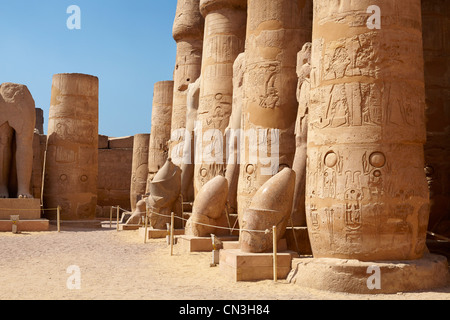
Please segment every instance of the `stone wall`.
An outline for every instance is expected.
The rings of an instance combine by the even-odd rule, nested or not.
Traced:
[[[99,139],[99,145],[98,156],[99,160],[98,177],[98,189],[97,218],[105,218],[110,216],[110,207],[120,205],[121,209],[131,210],[130,197],[130,192],[132,168],[133,146],[134,137],[109,138],[100,134]],[[116,213],[114,210],[114,218]]]

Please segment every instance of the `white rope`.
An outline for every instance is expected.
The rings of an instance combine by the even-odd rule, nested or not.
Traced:
[[[202,223],[193,221],[190,221],[193,223],[199,225],[220,229],[232,231],[242,231],[249,232],[262,233],[269,234],[273,231],[268,229],[264,230],[259,230],[239,229],[231,228],[216,226]],[[151,213],[162,217],[171,218],[171,216],[162,214],[151,210],[149,210],[150,212]],[[187,222],[190,219],[186,219],[181,217],[175,216],[175,218],[182,220]],[[146,214],[146,212],[135,212],[132,214]]]

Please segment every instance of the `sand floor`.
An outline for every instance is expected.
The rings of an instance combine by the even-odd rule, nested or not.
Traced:
[[[174,247],[174,256],[170,256],[169,248],[164,240],[150,240],[145,245],[136,231],[120,231],[105,228],[97,231],[73,230],[65,230],[61,232],[25,233],[18,235],[7,233],[0,233],[0,300],[7,300],[239,300],[365,300],[369,299],[386,300],[434,300],[441,299],[450,300],[450,287],[428,292],[406,293],[391,295],[356,295],[326,292],[301,288],[283,281],[276,283],[269,281],[234,283],[222,275],[218,267],[210,267],[211,253],[195,253],[189,254],[181,252],[179,247]],[[68,290],[67,282],[71,274],[67,273],[68,266],[79,266],[81,278],[81,290]]]

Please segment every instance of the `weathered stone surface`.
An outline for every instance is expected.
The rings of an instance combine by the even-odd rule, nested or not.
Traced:
[[[208,237],[212,234],[218,236],[231,234],[229,230],[219,229],[223,227],[229,227],[225,210],[228,192],[228,181],[222,176],[216,176],[216,177],[207,182],[197,195],[193,206],[191,218],[187,221],[185,234],[188,236],[203,237]]]
[[[170,157],[158,172],[147,187],[150,194],[146,199],[147,207],[149,210],[149,226],[155,229],[166,229],[166,224],[171,222],[171,213],[173,212],[176,217],[175,228],[180,228],[181,224],[181,217],[182,211],[180,193],[181,195],[181,169],[172,162]]]
[[[110,211],[110,207],[119,205],[124,210],[131,210],[130,196],[132,169],[133,149],[98,149],[98,206],[102,207],[102,213],[97,214],[100,216],[109,217]]]
[[[281,172],[269,179],[256,193],[253,198],[250,206],[246,210],[243,216],[240,239],[240,247],[243,252],[262,253],[273,251],[273,234],[270,232],[264,233],[265,230],[271,231],[275,225],[277,228],[277,241],[284,237],[284,236],[291,212],[294,195],[295,183],[295,172],[288,168],[284,168]]]
[[[204,20],[199,8],[200,0],[178,0],[176,15],[173,28],[173,37],[177,44],[176,64],[174,74],[174,89],[172,119],[171,125],[172,129],[171,140],[169,146],[169,155],[175,164],[180,166],[183,154],[184,137],[186,125],[187,99],[187,90],[189,85],[193,83],[199,78],[201,71],[201,67],[203,44]]]
[[[36,115],[34,99],[28,89],[25,85],[9,83],[0,84],[0,198],[32,198],[30,184],[32,175],[33,159],[33,140]]]
[[[109,147],[109,137],[104,135],[99,135],[98,138],[98,148],[101,149],[108,149]]]
[[[392,1],[384,0],[377,3],[382,9],[382,29],[369,29],[366,23],[371,15],[366,9],[374,3],[368,0],[345,2],[330,0],[314,1],[314,24],[312,48],[312,63],[308,144],[306,215],[314,258],[358,259],[362,261],[409,260],[421,258],[424,252],[429,210],[428,192],[424,171],[424,158],[423,145],[426,139],[425,122],[425,101],[420,0]]]
[[[450,160],[450,114],[450,42],[449,38],[450,22],[450,2],[439,0],[423,0],[422,5],[425,75],[426,100],[427,106],[426,112],[427,122],[427,141],[425,145],[426,172],[430,190],[430,211],[429,230],[450,237],[450,228],[446,228],[444,222],[450,223]]]
[[[146,192],[147,181],[148,175],[149,143],[150,139],[150,134],[138,134],[134,136],[132,168],[131,180],[130,195],[131,208],[133,212],[136,208],[136,204],[142,197]]]
[[[44,113],[43,109],[39,108],[35,108],[36,116],[35,128],[38,132],[40,134],[44,134]]]
[[[294,226],[306,226],[305,203],[306,173],[307,151],[308,111],[309,113],[310,87],[311,59],[311,43],[306,43],[298,54],[297,59],[297,75],[299,79],[297,89],[297,100],[299,105],[295,129],[295,138],[296,148],[293,166],[293,169],[296,173],[296,180],[293,207],[291,216],[292,222]]]
[[[87,220],[95,218],[97,198],[98,162],[98,91],[99,85],[98,78],[93,76],[80,74],[56,74],[53,79],[48,134],[48,145],[46,163],[46,171],[44,191],[44,204],[46,208],[62,207],[61,217],[65,220]],[[50,212],[49,215],[54,217],[55,214]]]
[[[181,167],[182,171],[182,184],[181,193],[185,202],[193,202],[194,198],[194,180],[193,182],[195,163],[195,143],[194,139],[195,135],[195,123],[197,119],[201,79],[201,77],[188,86],[187,95],[186,131],[183,149],[183,159]]]
[[[229,191],[228,196],[228,208],[230,214],[235,214],[238,212],[237,195],[237,191],[239,179],[240,157],[241,128],[242,118],[242,111],[244,95],[244,74],[246,69],[245,60],[245,53],[240,53],[236,59],[233,66],[233,95],[232,110],[228,126],[225,131],[225,134],[227,146],[227,164],[225,176],[227,178]]]
[[[172,107],[174,83],[173,81],[159,81],[154,86],[154,90],[151,125],[151,134],[149,148],[149,158],[148,162],[149,170],[147,181],[147,190],[148,192],[148,187],[156,174],[165,163],[168,158],[168,143],[170,139],[171,131]]]
[[[31,186],[32,192],[34,199],[41,199],[43,175],[47,137],[46,135],[40,134],[35,132],[33,142],[33,164]]]
[[[448,275],[448,264],[446,258],[442,256],[426,254],[423,258],[417,260],[399,261],[371,262],[362,262],[358,260],[334,259],[330,258],[310,259],[301,258],[292,260],[292,270],[287,279],[291,283],[304,287],[322,290],[360,294],[393,294],[401,292],[409,292],[433,289],[446,286],[450,279]],[[377,281],[375,272],[379,272],[379,284]],[[378,289],[375,285],[379,285]]]
[[[296,91],[298,79],[296,74],[297,54],[305,43],[311,41],[311,19],[312,1],[268,0],[248,0],[247,40],[245,53],[246,65],[246,70],[244,78],[244,99],[242,119],[242,128],[245,135],[241,142],[241,156],[240,175],[238,189],[238,213],[241,219],[253,196],[261,186],[281,169],[285,167],[292,168],[295,151],[295,141],[294,132],[298,106],[296,98]]]
[[[198,128],[197,135],[196,148],[201,156],[196,158],[194,177],[195,194],[210,180],[218,175],[224,175],[225,171],[226,151],[224,140],[225,130],[229,123],[232,108],[233,88],[233,64],[238,54],[244,51],[246,20],[247,16],[246,11],[247,1],[243,0],[226,1],[222,0],[200,0],[200,10],[205,19],[205,32],[202,63],[200,97],[197,120],[202,126]]]
[[[109,137],[108,140],[108,148],[111,149],[133,149],[134,137],[135,136],[129,136],[125,137]]]

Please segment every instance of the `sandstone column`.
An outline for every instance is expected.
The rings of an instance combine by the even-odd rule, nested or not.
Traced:
[[[98,155],[98,98],[99,82],[97,77],[80,74],[56,74],[53,79],[48,130],[48,140],[46,164],[46,174],[44,184],[44,203],[46,208],[62,207],[61,215],[63,220],[89,220],[95,218],[97,199]],[[56,213],[48,212],[49,217],[55,218]]]
[[[160,81],[155,84],[154,87],[151,127],[151,133],[149,145],[148,175],[147,182],[147,193],[149,190],[149,185],[158,171],[164,165],[168,158],[168,142],[170,139],[171,131],[172,108],[174,81]]]
[[[425,101],[420,0],[382,0],[376,2],[381,11],[381,29],[371,28],[366,23],[371,15],[367,10],[374,2],[369,0],[353,1],[324,0],[314,2],[314,15],[310,103],[306,205],[307,221],[314,257],[357,259],[362,261],[409,260],[421,258],[424,252],[429,210],[429,197],[424,171],[425,113]]]
[[[225,175],[225,156],[226,158],[224,135],[231,113],[233,89],[233,64],[238,54],[244,51],[246,23],[246,0],[200,0],[200,10],[205,19],[205,29],[201,78],[200,100],[197,119],[201,126],[196,128],[196,161],[194,175],[195,194],[199,191],[205,183],[218,175]]]
[[[138,134],[134,136],[133,153],[132,168],[132,172],[130,194],[131,208],[134,213],[139,196],[146,194],[146,189],[148,174],[149,145],[150,141],[150,134]]]
[[[200,0],[178,0],[176,15],[173,28],[173,37],[177,44],[176,64],[174,74],[174,84],[171,139],[169,147],[169,155],[172,159],[174,164],[181,165],[183,153],[183,144],[186,125],[187,95],[188,86],[193,83],[199,78],[201,71],[201,67],[203,44],[204,19],[200,12],[199,8]]]
[[[311,1],[271,0],[248,0],[247,40],[245,53],[246,65],[246,72],[244,78],[244,101],[242,119],[243,136],[241,138],[241,155],[240,175],[238,189],[238,212],[241,222],[244,212],[249,206],[253,196],[259,188],[281,169],[285,167],[292,168],[295,151],[295,140],[294,131],[298,107],[296,90],[298,79],[296,72],[297,60],[297,54],[305,43],[311,41]]]
[[[427,142],[425,146],[426,172],[431,194],[431,201],[429,229],[434,232],[445,235],[445,229],[439,228],[444,219],[450,220],[450,99],[450,41],[449,37],[450,27],[450,2],[442,0],[422,0],[425,71],[426,99],[427,103]]]

